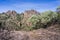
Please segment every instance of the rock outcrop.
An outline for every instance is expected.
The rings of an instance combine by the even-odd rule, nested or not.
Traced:
[[[13,19],[16,19],[17,12],[15,11],[10,11],[10,10],[5,13]]]
[[[34,10],[28,10],[24,12],[24,18],[28,18],[32,16],[33,15],[37,14],[38,15],[40,13]]]
[[[29,26],[33,24],[31,22],[27,22],[28,19],[33,15],[39,15],[40,13],[34,10],[26,10],[24,13],[24,17],[22,21],[22,22],[24,25],[28,25]]]
[[[17,12],[15,11],[10,11],[10,10],[5,13],[8,15],[16,15]]]

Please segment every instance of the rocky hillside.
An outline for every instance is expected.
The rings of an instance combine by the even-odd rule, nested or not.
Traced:
[[[0,14],[0,23],[3,28],[3,29],[16,30],[21,30],[22,29],[26,26],[30,26],[30,23],[32,27],[32,23],[27,21],[29,20],[29,19],[32,15],[36,15],[40,14],[40,13],[34,10],[28,10],[23,13],[18,13],[15,11],[10,11],[10,10],[6,12]],[[24,30],[25,30],[26,29],[24,29]]]
[[[34,10],[28,10],[22,13],[18,13],[15,11],[9,11],[1,13],[0,14],[0,40],[60,40],[60,8],[57,8],[57,12],[51,11],[52,10],[46,11],[41,13]]]

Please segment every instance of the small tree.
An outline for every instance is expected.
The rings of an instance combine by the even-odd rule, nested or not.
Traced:
[[[56,11],[58,15],[57,19],[59,24],[60,22],[60,6],[58,7],[57,7]]]
[[[58,14],[59,13],[60,15],[60,6],[58,6],[56,10]]]

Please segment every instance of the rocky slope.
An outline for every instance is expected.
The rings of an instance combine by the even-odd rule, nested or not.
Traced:
[[[4,31],[0,31],[0,40],[60,40],[60,32],[57,31],[53,31],[56,29],[57,30],[56,28],[53,28],[57,26],[58,27],[60,25],[54,25],[51,29],[51,27],[48,29],[49,28],[45,29],[40,29],[27,32],[29,31],[10,31],[10,32],[6,30]],[[59,31],[60,31],[59,29],[58,28]]]
[[[38,27],[38,29],[35,28],[35,29],[32,28],[34,30],[30,31],[29,29],[31,29],[29,27],[32,27],[30,26],[31,22],[27,22],[27,21],[32,15],[40,15],[41,16],[39,13],[40,13],[34,10],[29,10],[24,12],[23,14],[16,14],[16,12],[15,11],[8,11],[9,12],[3,13],[3,14],[0,14],[0,40],[60,40],[60,24],[58,23],[57,25],[56,22],[55,22],[56,20],[55,19],[53,21],[51,21],[51,23],[49,22],[50,25],[48,25],[48,23],[44,25],[44,24],[41,25],[42,27],[45,26],[45,27],[48,26],[47,28],[39,28],[41,23],[40,22],[41,20],[36,23],[39,25],[39,27],[38,26],[35,26]],[[43,19],[45,22],[44,23],[46,23],[46,21],[44,20],[45,19],[44,17],[45,17],[45,16],[43,16]],[[28,29],[27,31],[25,30],[25,31],[21,31],[24,30],[24,28]],[[49,17],[49,16],[46,16],[47,19],[46,20],[48,20],[49,18],[47,18],[47,17]],[[51,24],[54,24],[54,25],[51,25]],[[18,29],[19,31],[17,31]],[[22,29],[22,30],[19,29]],[[27,26],[27,25],[29,25]],[[49,12],[50,13],[50,12]],[[55,16],[55,15],[54,15]],[[51,16],[50,16],[51,17]],[[59,17],[60,18],[60,17]],[[35,20],[35,19],[34,19]],[[54,21],[55,20],[55,21]],[[35,22],[35,21],[34,21]],[[53,21],[54,21],[54,22]],[[60,22],[60,21],[59,21]]]

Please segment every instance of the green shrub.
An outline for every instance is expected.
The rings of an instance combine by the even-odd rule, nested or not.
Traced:
[[[58,16],[56,12],[52,12],[52,11],[47,11],[40,14],[40,15],[33,15],[28,19],[29,22],[32,22],[32,26],[31,25],[32,29],[46,28],[49,25],[48,23],[51,23],[52,22],[52,20],[56,20],[57,19],[57,17]],[[48,25],[47,25],[48,24]]]

